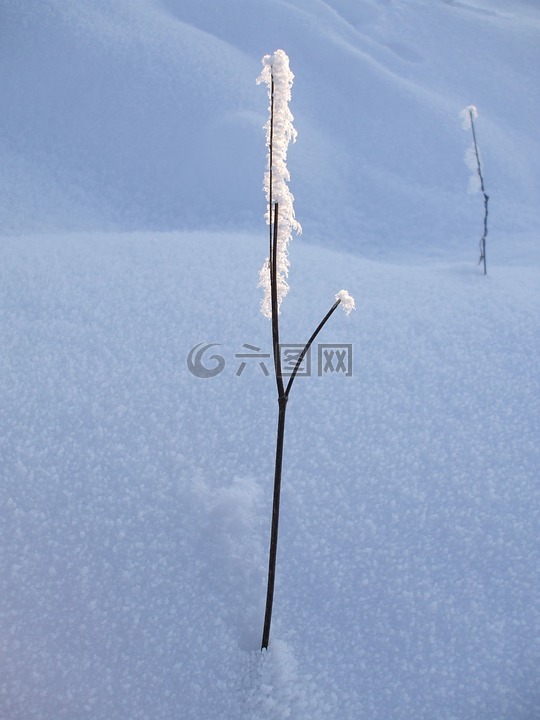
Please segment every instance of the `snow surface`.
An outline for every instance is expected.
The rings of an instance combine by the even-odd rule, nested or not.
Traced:
[[[129,0],[66,3],[59,0],[0,1],[0,228],[0,719],[5,720],[531,720],[540,717],[539,313],[539,10],[535,2],[491,0],[326,0]],[[248,358],[240,375],[241,354],[272,349],[268,323],[259,313],[258,270],[267,253],[264,196],[266,93],[255,84],[263,54],[286,49],[296,78],[291,106],[299,136],[287,162],[303,239],[290,243],[290,292],[282,308],[282,341],[304,343],[344,286],[357,299],[355,314],[334,313],[317,342],[352,345],[353,373],[316,374],[295,380],[288,408],[276,592],[270,649],[261,653],[277,404],[274,381],[259,364],[270,358]],[[475,264],[482,227],[482,199],[467,194],[468,170],[462,160],[470,139],[460,126],[459,110],[473,102],[478,108],[477,133],[490,200],[487,278]],[[188,354],[203,342],[226,363],[217,377],[198,378],[188,371]]]

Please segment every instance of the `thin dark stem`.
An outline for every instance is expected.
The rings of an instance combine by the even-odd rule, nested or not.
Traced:
[[[269,557],[268,575],[266,605],[261,650],[268,649],[272,615],[275,580],[279,523],[280,499],[282,468],[285,422],[287,399],[286,395],[279,398],[279,408],[277,434],[275,465],[272,521]]]
[[[271,314],[273,346],[273,354],[278,395],[278,400],[284,393],[284,389],[282,376],[280,350],[279,347],[279,310],[277,292],[277,249],[278,237],[279,215],[279,207],[277,202],[274,207],[273,237],[270,270],[271,292]]]
[[[269,150],[269,201],[268,205],[269,223],[269,258],[270,266],[272,266],[273,260],[273,252],[274,230],[272,220],[273,192],[273,145],[274,123],[274,78],[272,73],[271,78],[270,107],[270,127]]]
[[[281,486],[283,451],[287,397],[284,393],[283,381],[281,371],[281,363],[279,341],[279,326],[277,288],[277,246],[279,215],[279,210],[277,202],[274,208],[274,215],[272,251],[272,262],[270,266],[273,351],[276,380],[278,393],[278,405],[279,409],[278,420],[275,463],[273,502],[267,588],[266,606],[261,651],[268,648],[273,605],[279,525],[280,496]]]
[[[486,255],[486,239],[487,235],[488,205],[489,197],[484,191],[484,232],[483,236],[481,240],[481,254],[479,262],[483,262],[483,270],[485,276],[487,274]]]
[[[485,191],[484,180],[481,168],[481,164],[479,154],[476,137],[473,115],[471,110],[469,110],[473,139],[474,147],[477,163],[477,169],[481,187],[484,198],[484,230],[483,235],[480,241],[480,255],[479,264],[483,263],[484,276],[487,274],[486,256],[486,240],[488,232],[488,228],[487,224],[488,218],[488,205],[489,197]]]

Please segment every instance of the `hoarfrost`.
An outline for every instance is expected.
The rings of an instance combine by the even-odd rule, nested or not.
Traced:
[[[346,314],[349,315],[351,311],[355,309],[355,302],[353,297],[349,294],[347,290],[342,290],[336,294],[335,299],[341,302],[341,304]]]
[[[301,226],[295,217],[293,202],[294,198],[288,186],[290,176],[286,163],[289,143],[296,141],[297,133],[292,123],[294,119],[289,107],[294,76],[289,67],[289,58],[283,50],[278,50],[272,55],[267,55],[262,58],[263,70],[256,83],[266,83],[270,102],[269,109],[269,119],[265,126],[268,163],[268,168],[264,177],[264,189],[268,203],[266,222],[270,225],[273,221],[274,204],[279,203],[276,264],[278,309],[289,288],[287,280],[289,265],[287,250],[293,231],[300,234]],[[264,289],[264,297],[261,303],[261,311],[268,318],[272,317],[271,301],[270,263],[268,257],[260,271],[259,286]]]

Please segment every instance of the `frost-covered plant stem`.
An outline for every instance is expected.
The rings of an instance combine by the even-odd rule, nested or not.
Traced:
[[[480,243],[481,252],[479,262],[483,262],[484,275],[487,275],[486,254],[486,241],[488,230],[487,226],[488,214],[488,207],[489,197],[485,191],[484,181],[478,149],[474,121],[471,110],[469,110],[471,121],[471,126],[475,151],[477,162],[477,168],[480,181],[481,190],[484,198],[484,231]]]
[[[476,168],[480,184],[480,189],[483,195],[484,201],[484,228],[483,235],[480,241],[480,253],[479,264],[483,264],[483,271],[485,276],[487,274],[486,253],[486,240],[488,232],[488,228],[487,224],[488,218],[488,207],[489,197],[486,193],[479,152],[476,136],[474,121],[478,114],[476,107],[471,105],[466,108],[463,112],[466,116],[469,122],[472,131],[474,155],[476,160]]]
[[[319,324],[305,345],[298,357],[286,387],[284,385],[281,369],[281,362],[279,346],[279,316],[277,310],[277,292],[276,251],[275,245],[278,237],[279,207],[277,202],[274,207],[274,214],[271,255],[272,260],[270,269],[271,289],[273,349],[274,363],[278,396],[278,418],[275,462],[272,518],[266,604],[261,650],[268,649],[272,615],[275,580],[279,526],[280,500],[286,413],[288,398],[295,378],[306,354],[319,333],[343,299],[339,293],[335,302]]]
[[[260,273],[260,284],[266,292],[261,307],[263,314],[271,319],[273,355],[278,401],[278,415],[274,478],[273,505],[268,570],[266,605],[261,650],[268,649],[272,616],[275,580],[279,526],[280,500],[287,401],[295,378],[306,354],[317,336],[340,303],[348,314],[354,307],[354,301],[345,290],[336,295],[336,301],[321,321],[300,353],[286,387],[283,381],[280,350],[279,313],[281,302],[288,290],[286,279],[288,272],[287,246],[294,229],[300,231],[300,224],[295,220],[291,194],[286,183],[289,177],[286,165],[287,148],[290,140],[296,137],[288,104],[293,76],[289,68],[288,59],[284,51],[278,50],[274,55],[263,58],[264,69],[259,80],[267,83],[270,97],[270,117],[267,126],[267,139],[269,168],[265,178],[265,186],[268,203],[267,219],[269,226],[269,256]],[[279,78],[276,83],[275,72]]]
[[[279,525],[280,498],[286,411],[288,396],[284,391],[284,386],[281,368],[281,359],[279,347],[279,322],[277,292],[277,256],[276,249],[278,233],[279,215],[279,206],[277,202],[274,207],[273,223],[270,224],[270,263],[272,321],[273,355],[278,397],[278,418],[275,461],[272,515],[266,603],[261,649],[267,649],[269,641],[273,604]],[[270,157],[272,157],[272,141],[270,147]],[[272,96],[273,94],[273,80],[272,82]]]

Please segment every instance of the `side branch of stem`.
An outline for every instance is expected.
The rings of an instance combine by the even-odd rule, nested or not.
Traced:
[[[315,339],[333,313],[341,302],[339,298],[330,309],[319,324],[304,347],[297,360],[289,381],[285,390],[285,396],[288,397],[293,383],[303,360]]]

